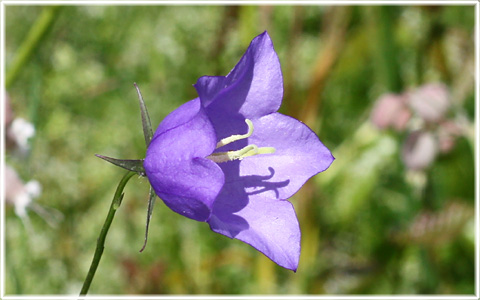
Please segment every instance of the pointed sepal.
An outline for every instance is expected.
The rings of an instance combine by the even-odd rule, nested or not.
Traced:
[[[141,253],[145,248],[147,243],[148,235],[148,231],[152,213],[155,202],[155,198],[156,196],[154,191],[152,187],[150,187],[149,199],[148,206],[147,214],[146,227],[145,235],[144,244],[140,251]]]
[[[153,136],[153,132],[151,123],[146,106],[143,99],[142,95],[138,86],[135,82],[134,84],[135,88],[136,88],[139,100],[142,122],[143,130],[146,144],[147,148]]]
[[[133,160],[125,160],[117,159],[97,154],[94,155],[102,159],[115,165],[130,171],[138,173],[141,176],[145,176],[145,170],[143,166],[143,159]]]

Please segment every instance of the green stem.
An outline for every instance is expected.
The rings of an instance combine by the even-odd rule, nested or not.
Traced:
[[[58,15],[59,6],[46,6],[40,15],[32,26],[27,36],[19,48],[15,57],[14,58],[10,68],[6,75],[5,87],[8,89],[14,81],[22,68],[34,52],[37,47],[46,35]]]
[[[389,6],[380,6],[378,9],[378,20],[380,23],[378,27],[378,41],[379,59],[381,59],[382,72],[387,82],[386,83],[389,90],[396,93],[400,93],[403,89],[403,82],[399,70],[398,53],[394,38],[395,37],[394,33],[395,17],[394,13],[397,7]]]
[[[137,173],[129,171],[123,176],[117,188],[108,213],[105,221],[99,236],[97,240],[97,244],[93,259],[89,270],[86,278],[83,284],[80,294],[82,296],[87,294],[103,253],[106,236],[112,222],[117,209],[120,205],[124,195],[123,190],[126,184],[131,177]]]

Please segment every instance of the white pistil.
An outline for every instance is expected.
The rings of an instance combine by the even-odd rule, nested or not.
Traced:
[[[243,158],[260,154],[270,154],[275,152],[275,148],[271,147],[258,147],[252,144],[253,145],[248,145],[241,149],[240,150],[214,153],[206,157],[207,158],[217,163],[218,163],[236,160],[242,160]],[[252,121],[248,119],[245,120],[248,126],[248,133],[241,135],[233,135],[223,139],[217,143],[216,147],[217,149],[221,147],[229,144],[239,140],[245,139],[249,137],[253,134],[254,127]]]

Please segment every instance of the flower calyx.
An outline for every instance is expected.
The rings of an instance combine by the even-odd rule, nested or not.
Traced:
[[[146,176],[146,172],[144,166],[144,159],[137,159],[131,160],[117,159],[109,157],[103,155],[95,154],[98,157],[117,166],[136,173],[141,176]],[[151,123],[147,109],[138,85],[135,82],[134,85],[138,96],[141,114],[142,124],[146,147],[148,147],[153,137],[153,132]],[[152,214],[156,196],[154,192],[152,187],[150,187],[147,214],[145,236],[144,242],[143,246],[140,251],[141,253],[145,248],[147,243],[148,233],[149,226]],[[123,194],[118,202],[118,207],[123,197]]]

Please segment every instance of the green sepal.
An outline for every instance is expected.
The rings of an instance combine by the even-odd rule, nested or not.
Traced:
[[[143,159],[133,160],[122,160],[109,157],[97,154],[94,155],[102,159],[115,165],[138,174],[141,176],[145,176],[146,175],[145,170],[143,166]]]
[[[135,82],[134,85],[137,91],[141,112],[142,124],[144,136],[146,144],[147,148],[153,136],[153,132],[151,123],[146,106],[143,99],[142,95],[138,86]]]
[[[148,235],[148,231],[152,213],[155,202],[156,196],[154,191],[152,187],[150,186],[149,198],[147,214],[146,227],[145,235],[144,244],[140,251],[141,253],[145,248],[147,243]]]

